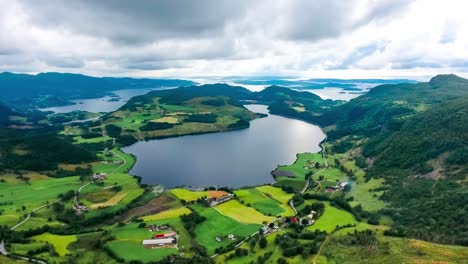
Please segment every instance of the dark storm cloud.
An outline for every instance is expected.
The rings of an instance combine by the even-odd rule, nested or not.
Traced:
[[[151,42],[163,39],[180,38],[201,38],[222,33],[224,27],[229,21],[242,16],[248,6],[245,0],[230,1],[226,0],[199,0],[143,1],[113,0],[82,0],[66,1],[56,0],[48,1],[47,5],[40,1],[30,0],[22,1],[24,9],[29,15],[32,22],[46,27],[60,27],[77,33],[105,38],[120,43],[136,44],[144,42]]]

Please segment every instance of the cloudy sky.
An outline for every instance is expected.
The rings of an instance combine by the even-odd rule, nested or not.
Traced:
[[[239,0],[170,0],[164,1],[84,0],[64,1],[56,0],[0,0],[0,71],[36,73],[45,71],[74,72],[100,76],[190,77],[209,76],[289,76],[302,78],[321,77],[353,78],[360,77],[410,77],[423,79],[438,73],[455,73],[468,78],[468,1],[444,0],[262,0],[249,1]]]

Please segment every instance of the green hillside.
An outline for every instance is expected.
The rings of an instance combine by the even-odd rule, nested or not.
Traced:
[[[147,79],[125,78],[98,78],[79,74],[63,73],[40,73],[36,75],[20,74],[5,72],[0,74],[0,84],[1,90],[0,97],[7,105],[24,110],[30,110],[34,107],[46,107],[71,104],[69,100],[75,99],[92,98],[98,98],[118,89],[153,88],[166,86],[173,87],[193,85],[194,83],[189,81],[174,79]]]
[[[226,131],[249,127],[249,121],[258,116],[246,109],[239,101],[251,95],[250,91],[241,87],[234,87],[223,84],[214,85],[207,85],[186,87],[170,90],[154,91],[145,95],[134,97],[118,110],[107,115],[98,122],[103,130],[110,136],[116,138],[118,142],[125,144],[138,140],[213,132]]]

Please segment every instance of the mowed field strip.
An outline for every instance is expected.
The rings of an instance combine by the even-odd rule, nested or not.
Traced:
[[[268,223],[272,222],[277,218],[273,217],[264,215],[253,208],[244,205],[240,203],[236,200],[232,200],[227,202],[225,202],[213,208],[223,215],[227,216],[241,223],[262,224],[265,222]]]
[[[106,201],[102,203],[98,203],[90,205],[91,210],[92,209],[103,208],[113,206],[119,203],[128,193],[124,192],[122,192],[115,195],[107,201]]]
[[[159,220],[164,219],[172,218],[182,216],[180,215],[190,214],[191,212],[188,208],[184,207],[180,207],[178,208],[170,209],[159,213],[142,217],[142,220],[146,222],[147,221]]]
[[[285,216],[290,216],[294,215],[294,211],[292,209],[289,205],[289,201],[292,199],[293,195],[285,192],[280,188],[268,185],[257,187],[255,188],[269,197],[278,201],[281,203],[281,209],[282,207],[285,212],[284,212],[280,215]]]

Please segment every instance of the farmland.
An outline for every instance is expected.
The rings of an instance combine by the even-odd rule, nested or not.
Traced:
[[[250,205],[258,211],[266,215],[278,215],[286,213],[286,212],[281,206],[280,202],[269,197],[255,188],[250,189],[244,189],[236,190],[235,193],[237,197],[243,204]]]
[[[226,238],[228,235],[233,234],[237,237],[246,237],[257,231],[262,226],[257,224],[242,224],[235,220],[221,214],[212,208],[208,208],[197,205],[190,207],[207,219],[197,226],[195,230],[195,238],[197,242],[204,246],[210,254],[214,253],[216,248],[226,246],[233,242]],[[216,237],[221,237],[224,239],[220,242],[216,241]]]
[[[260,224],[273,222],[275,219],[275,217],[266,216],[262,214],[254,209],[246,206],[240,203],[236,200],[232,200],[221,204],[214,207],[220,214],[224,215],[236,220],[241,223],[250,224]]]
[[[308,227],[307,229],[312,231],[316,229],[330,233],[338,226],[347,225],[357,224],[358,223],[355,219],[353,215],[345,211],[330,205],[327,201],[325,204],[325,210],[323,215],[317,220],[315,224]]]
[[[68,249],[69,245],[77,240],[77,237],[74,235],[70,235],[66,236],[56,235],[48,233],[46,233],[33,237],[33,240],[43,242],[47,242],[51,244],[52,245],[59,256],[64,256],[69,253]]]

